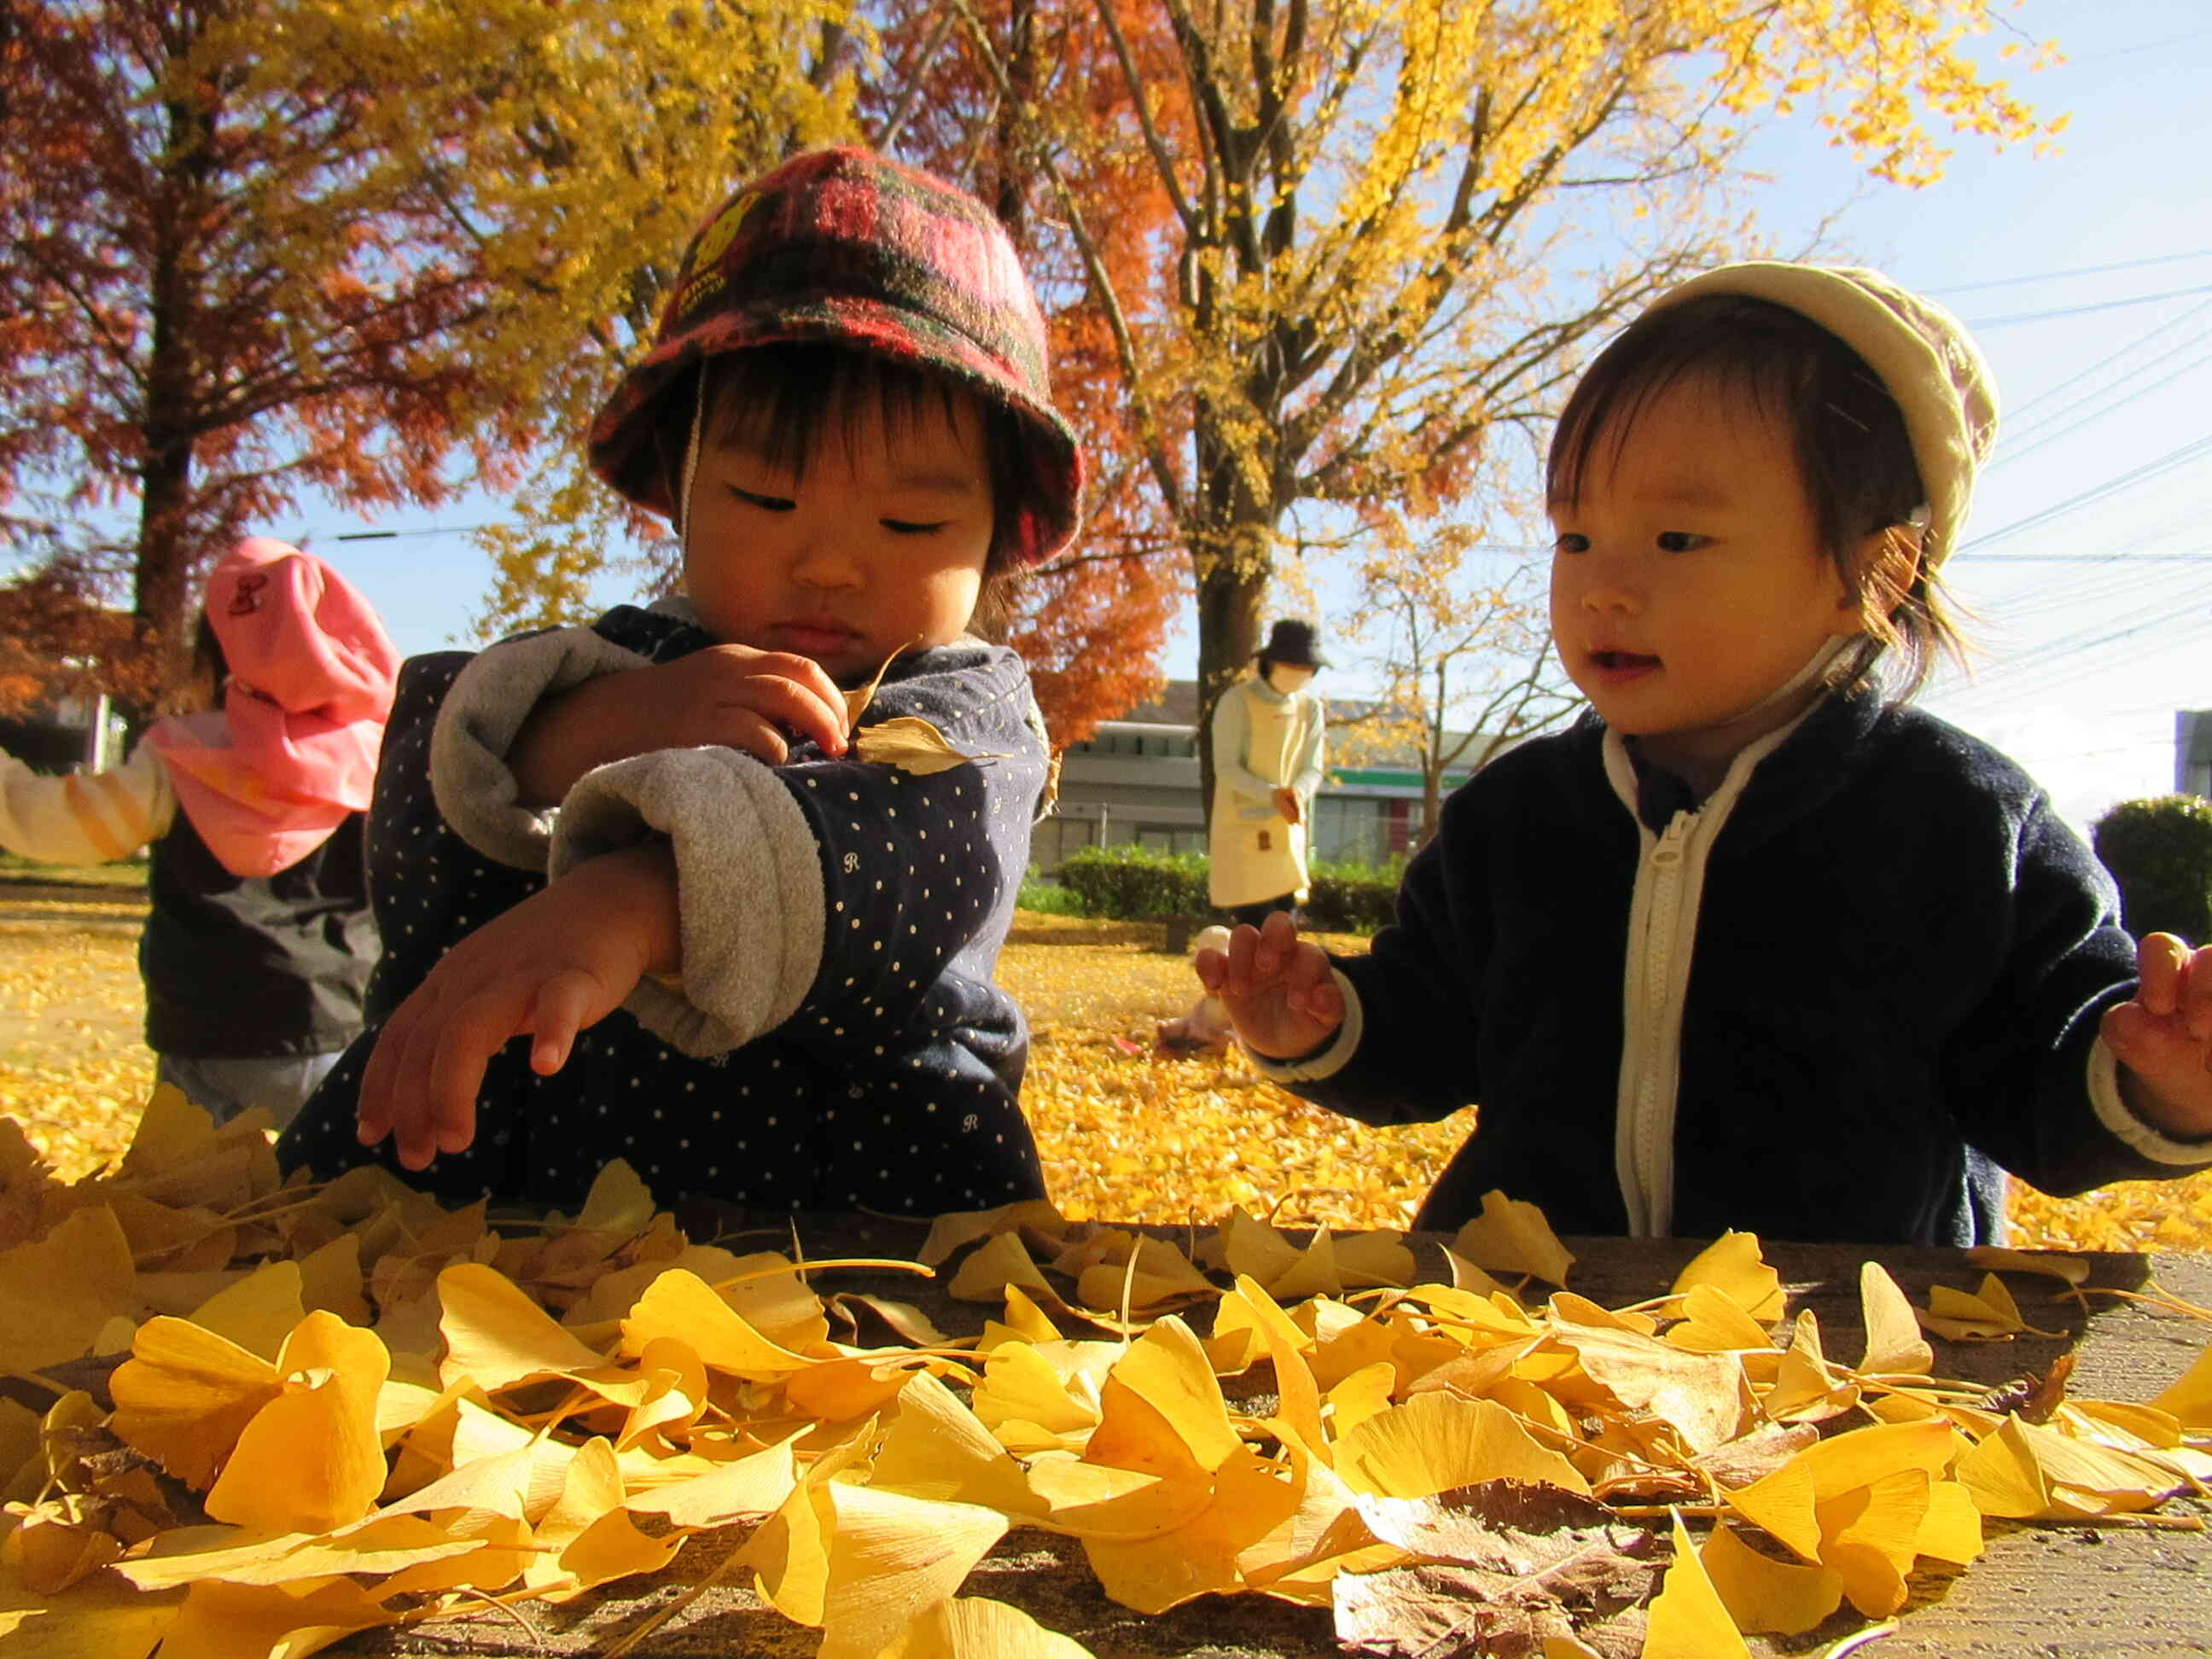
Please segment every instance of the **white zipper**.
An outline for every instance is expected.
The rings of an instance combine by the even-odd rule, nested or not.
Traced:
[[[1679,1044],[1656,1027],[1668,1023],[1679,1033],[1680,1000],[1674,959],[1680,924],[1687,845],[1699,821],[1695,812],[1679,810],[1648,850],[1649,893],[1640,938],[1631,941],[1631,959],[1639,964],[1632,1005],[1639,1030],[1628,1034],[1637,1071],[1629,1093],[1634,1109],[1624,1116],[1620,1154],[1632,1237],[1663,1236],[1671,1206],[1673,1101],[1678,1072]]]

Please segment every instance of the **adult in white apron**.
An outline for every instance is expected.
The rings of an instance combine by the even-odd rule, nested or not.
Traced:
[[[1316,653],[1312,624],[1288,619],[1277,621],[1256,659],[1256,676],[1226,690],[1215,708],[1210,732],[1216,782],[1209,829],[1210,898],[1239,921],[1257,925],[1273,910],[1291,912],[1308,897],[1310,835],[1314,799],[1322,781],[1324,713],[1322,700],[1306,687],[1325,661]]]

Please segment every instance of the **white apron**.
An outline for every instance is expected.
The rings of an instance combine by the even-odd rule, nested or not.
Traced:
[[[1310,882],[1308,852],[1313,788],[1317,781],[1323,716],[1320,699],[1303,689],[1285,697],[1255,678],[1231,687],[1218,704],[1212,730],[1217,781],[1209,828],[1209,897],[1219,908],[1266,902],[1291,894],[1302,902]],[[1303,821],[1294,825],[1277,811],[1271,798],[1274,788],[1299,788]]]

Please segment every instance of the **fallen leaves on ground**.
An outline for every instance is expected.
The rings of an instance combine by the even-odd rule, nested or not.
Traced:
[[[1846,1606],[1867,1620],[1895,1613],[1922,1563],[1970,1564],[1990,1517],[2078,1524],[2146,1510],[2212,1480],[2211,1356],[2142,1405],[2066,1396],[2062,1376],[2001,1410],[1997,1394],[1941,1377],[1905,1293],[1871,1262],[1861,1284],[1867,1352],[1856,1367],[1828,1353],[1810,1310],[1793,1310],[1753,1236],[1724,1237],[1649,1302],[1607,1310],[1565,1286],[1574,1266],[1539,1212],[1492,1193],[1449,1284],[1413,1283],[1416,1260],[1389,1229],[1291,1239],[1247,1212],[1223,1216],[1188,1252],[1158,1235],[1069,1219],[1043,1201],[940,1220],[920,1254],[994,1313],[980,1336],[951,1340],[876,1299],[910,1340],[875,1347],[836,1340],[821,1283],[842,1265],[692,1243],[623,1164],[605,1170],[578,1215],[494,1228],[480,1205],[450,1212],[374,1167],[325,1184],[282,1179],[256,1114],[221,1127],[164,1089],[121,1161],[75,1183],[57,1180],[16,1127],[0,1120],[0,1654],[305,1656],[360,1632],[559,1601],[667,1565],[692,1534],[724,1534],[726,1568],[836,1659],[1080,1654],[1019,1611],[957,1592],[1001,1537],[1024,1528],[1077,1540],[1107,1595],[1146,1614],[1206,1595],[1256,1594],[1329,1611],[1347,1650],[1381,1656],[1490,1653],[1688,1659],[1743,1651],[1742,1632],[1806,1632]],[[2019,1312],[2001,1279],[1957,1292],[2001,1319]]]
[[[1239,1206],[1288,1223],[1353,1230],[1406,1226],[1429,1187],[1474,1125],[1471,1109],[1435,1123],[1382,1130],[1355,1124],[1304,1102],[1261,1079],[1239,1056],[1176,1058],[1153,1053],[1152,1022],[1186,1011],[1197,990],[1188,960],[1159,952],[1160,924],[1103,922],[1022,912],[1000,962],[1000,979],[1029,1013],[1033,1042],[1023,1103],[1039,1141],[1048,1189],[1064,1213],[1146,1223],[1203,1223]],[[143,1012],[132,937],[72,931],[143,915],[143,896],[40,887],[5,907],[38,921],[0,922],[0,1114],[15,1118],[65,1179],[89,1172],[122,1152],[152,1081],[154,1058],[137,1040]],[[2013,1184],[2008,1205],[2016,1244],[2033,1250],[2212,1250],[2212,1172],[2168,1182],[2124,1182],[2069,1200]],[[1328,949],[1361,949],[1355,937],[1319,935]]]

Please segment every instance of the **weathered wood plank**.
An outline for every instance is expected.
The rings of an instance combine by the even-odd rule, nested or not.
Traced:
[[[1960,1576],[1916,1580],[1916,1599],[1897,1632],[1867,1650],[1870,1659],[1993,1659],[1993,1656],[2064,1656],[2066,1659],[2180,1659],[2212,1650],[2212,1533],[2078,1526],[2014,1528],[1995,1534],[1982,1560]],[[1261,1597],[1209,1597],[1149,1619],[1108,1601],[1074,1543],[1027,1530],[1012,1533],[969,1579],[964,1592],[1004,1599],[1109,1659],[1333,1659],[1338,1653],[1327,1610],[1293,1607]],[[2209,1328],[2115,1297],[2092,1297],[2087,1315],[2057,1282],[2008,1275],[2026,1318],[2065,1334],[1990,1344],[1936,1343],[1941,1373],[1996,1387],[2075,1351],[2074,1394],[2145,1400],[2179,1373],[2205,1344]],[[696,1540],[665,1575],[627,1583],[564,1609],[533,1607],[457,1625],[368,1633],[329,1650],[337,1654],[515,1659],[599,1652],[712,1571],[731,1546],[712,1538]],[[1863,1347],[1857,1290],[1861,1263],[1879,1260],[1917,1302],[1936,1281],[1972,1290],[1982,1275],[1955,1251],[1769,1243],[1765,1248],[1798,1306],[1816,1310],[1829,1352],[1849,1363]],[[734,1585],[716,1584],[635,1649],[636,1659],[813,1656],[820,1634],[793,1625]],[[1677,1241],[1570,1240],[1578,1256],[1571,1288],[1601,1304],[1617,1306],[1660,1294],[1698,1246]],[[894,1218],[804,1217],[799,1234],[807,1256],[912,1256],[924,1230]],[[2092,1256],[2094,1286],[2139,1292],[2156,1283],[2198,1305],[2212,1305],[2212,1257]],[[871,1291],[916,1304],[948,1332],[975,1332],[990,1309],[950,1300],[940,1279],[841,1271],[822,1287]],[[1844,1613],[1803,1639],[1753,1643],[1762,1656],[1818,1653],[1863,1622]],[[724,1241],[737,1248],[787,1248],[790,1221],[761,1218],[761,1231]],[[1414,1240],[1424,1273],[1443,1275],[1438,1238]],[[2178,1502],[2168,1511],[2212,1516],[2212,1505]]]

